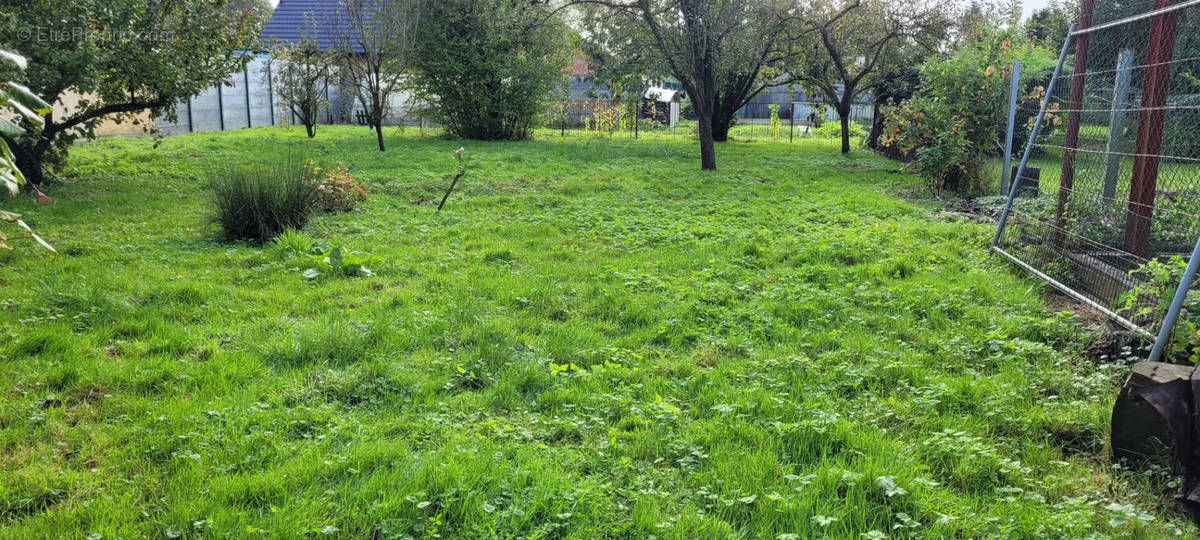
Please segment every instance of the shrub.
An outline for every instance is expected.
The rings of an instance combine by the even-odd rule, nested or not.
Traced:
[[[513,2],[506,0],[443,0],[426,3],[418,27],[418,46],[413,59],[413,83],[450,134],[460,138],[490,140],[524,139],[529,137],[545,98],[562,78],[563,71],[570,59],[566,26],[553,8],[541,2]]]
[[[360,182],[353,177],[344,163],[338,161],[331,167],[323,169],[310,160],[306,163],[305,170],[306,179],[313,187],[316,206],[328,212],[341,211],[349,211],[365,200],[368,194],[365,185]]]
[[[315,190],[307,178],[304,162],[287,159],[278,162],[231,166],[211,173],[209,186],[217,212],[216,219],[227,238],[253,240],[261,243],[270,240],[289,228],[300,229],[307,224],[316,201]]]
[[[921,66],[921,84],[915,96],[883,110],[885,121],[882,143],[885,148],[905,156],[915,156],[918,168],[932,191],[976,192],[982,190],[982,169],[987,157],[997,155],[1000,151],[1007,124],[1007,105],[1006,93],[1013,60],[1021,60],[1023,67],[1021,94],[1025,99],[1019,101],[1018,126],[1030,123],[1044,93],[1042,85],[1055,63],[1054,51],[1029,43],[1010,31],[995,31],[983,36],[980,40],[961,49],[951,57],[930,59]],[[1060,120],[1054,115],[1049,115],[1043,135],[1047,135]],[[1021,148],[1026,141],[1019,138],[1014,141],[1014,148]],[[1023,138],[1025,130],[1018,130]]]
[[[825,122],[813,129],[813,135],[824,138],[841,138],[841,127],[840,122]],[[851,122],[849,125],[850,137],[861,137],[865,135],[865,131],[861,125]]]
[[[1166,261],[1153,259],[1133,270],[1130,274],[1141,279],[1140,283],[1122,295],[1118,303],[1118,312],[1146,327],[1157,327],[1162,324],[1184,275],[1187,262],[1182,256],[1177,255]],[[1200,363],[1200,297],[1193,290],[1189,289],[1176,324],[1166,345],[1162,361],[1191,365]]]

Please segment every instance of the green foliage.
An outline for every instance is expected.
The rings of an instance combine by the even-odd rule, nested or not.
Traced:
[[[44,96],[60,96],[69,91],[80,98],[75,109],[30,130],[20,137],[3,136],[13,147],[22,170],[33,184],[41,182],[43,161],[61,169],[69,145],[78,139],[94,137],[94,129],[103,119],[142,123],[139,114],[149,110],[174,120],[176,103],[224,81],[229,74],[242,68],[250,57],[240,52],[254,47],[260,11],[227,9],[227,0],[42,0],[10,3],[0,13],[0,43],[17,45],[31,62],[21,79],[34,93]]]
[[[1165,317],[1183,277],[1187,262],[1182,256],[1177,255],[1166,261],[1152,259],[1130,273],[1141,280],[1137,286],[1122,295],[1118,311],[1126,317],[1150,328],[1158,328]],[[1200,364],[1200,297],[1189,287],[1180,315],[1164,353],[1164,361],[1176,361],[1189,364]]]
[[[413,58],[413,83],[447,131],[457,137],[484,140],[526,139],[530,136],[547,95],[561,78],[569,57],[566,27],[549,6],[539,2],[514,2],[507,0],[445,0],[426,3],[418,29],[417,48]]]
[[[317,202],[315,186],[308,178],[309,169],[304,161],[287,158],[269,163],[257,162],[246,165],[233,165],[210,172],[208,187],[216,212],[215,220],[221,227],[227,238],[266,242],[289,229],[301,229],[306,225]]]
[[[1200,159],[1200,131],[1195,124],[1195,119],[1188,115],[1168,115],[1163,127],[1163,137],[1170,146],[1164,153],[1176,157],[1190,159]],[[1194,86],[1191,93],[1176,100],[1172,106],[1200,109],[1200,80],[1184,72],[1183,77]]]
[[[842,135],[842,129],[839,121],[827,121],[819,124],[816,128],[812,130],[813,135],[823,138],[840,138]],[[862,126],[854,122],[849,122],[849,132],[851,137],[861,137],[865,135],[865,131]]]
[[[949,190],[964,193],[982,192],[982,173],[985,160],[1003,150],[1003,138],[1007,128],[1007,107],[996,105],[1006,103],[1012,62],[1019,59],[1022,64],[1022,98],[1017,120],[1020,126],[1035,114],[1044,91],[1041,86],[1047,74],[1052,71],[1056,58],[1051,50],[1016,37],[1012,31],[987,31],[979,40],[957,51],[952,57],[928,59],[921,67],[921,84],[916,96],[884,110],[885,122],[882,143],[902,154],[916,156],[919,171],[932,191]],[[1060,120],[1052,115],[1048,119],[1044,134],[1048,134]],[[1024,140],[1015,140],[1015,147],[1023,146]]]
[[[29,125],[40,126],[43,121],[41,117],[51,112],[52,107],[23,85],[10,81],[0,81],[0,111],[13,112]],[[0,187],[14,197],[18,195],[21,187],[26,184],[26,179],[19,168],[15,157],[10,147],[9,139],[22,136],[25,129],[0,115],[0,134],[6,138],[0,141]],[[35,233],[22,219],[22,215],[0,209],[0,223],[11,223],[23,230],[25,234],[52,255],[57,253],[54,248]],[[27,68],[27,62],[24,57],[14,52],[0,49],[0,66],[23,70]],[[0,228],[0,249],[13,250],[12,246],[8,244],[10,238]]]
[[[307,537],[453,538],[1136,538],[1193,537],[1198,529],[1169,502],[1170,471],[1128,471],[1107,459],[1108,422],[1124,364],[1080,359],[1089,330],[1068,317],[1046,312],[1036,281],[987,251],[991,225],[948,222],[925,201],[894,197],[921,184],[890,161],[865,153],[839,157],[834,139],[729,144],[722,171],[701,173],[686,164],[697,152],[685,133],[646,132],[642,139],[567,137],[543,130],[534,141],[472,143],[473,165],[486,171],[455,189],[455,212],[434,213],[457,142],[388,131],[405,160],[363,144],[361,126],[326,126],[318,144],[372,187],[372,203],[350,213],[317,213],[304,231],[328,246],[349,246],[379,257],[374,277],[301,279],[312,252],[283,257],[256,245],[215,242],[200,177],[209,162],[241,162],[311,143],[302,131],[262,128],[169,137],[155,150],[146,139],[102,139],[76,148],[45,232],[63,240],[53,272],[5,274],[0,396],[0,536],[17,538],[76,537]],[[35,215],[42,208],[21,197],[13,209]]]
[[[780,135],[781,123],[779,113],[780,109],[780,105],[776,103],[772,103],[769,106],[770,131],[771,129],[772,139],[778,139]]]
[[[316,241],[310,236],[302,231],[289,228],[274,238],[270,242],[270,249],[274,252],[281,258],[287,258],[302,255],[316,255],[315,250],[318,250]]]
[[[1051,0],[1046,7],[1033,11],[1028,19],[1024,24],[1024,33],[1031,41],[1052,49],[1061,47],[1066,38],[1067,32],[1072,24],[1076,21],[1078,9],[1070,0],[1065,1]]]
[[[317,263],[317,266],[306,270],[302,274],[305,279],[315,279],[324,275],[352,277],[371,277],[374,273],[365,266],[369,264],[373,264],[377,259],[365,254],[340,247],[334,247],[327,252],[313,257],[313,261]]]

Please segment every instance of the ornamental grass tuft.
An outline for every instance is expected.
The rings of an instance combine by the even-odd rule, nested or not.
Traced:
[[[313,186],[306,178],[305,160],[286,158],[275,162],[258,162],[232,165],[217,169],[210,173],[209,188],[216,210],[215,220],[219,223],[226,237],[235,240],[249,240],[265,243],[288,229],[301,229],[307,224],[316,204],[316,194]]]

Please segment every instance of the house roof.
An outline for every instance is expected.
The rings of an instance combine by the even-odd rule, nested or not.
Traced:
[[[280,0],[272,15],[261,34],[263,41],[269,43],[275,40],[297,42],[303,37],[311,35],[315,23],[316,29],[316,41],[323,51],[336,46],[337,35],[331,28],[332,21],[337,20],[340,8],[340,0]]]

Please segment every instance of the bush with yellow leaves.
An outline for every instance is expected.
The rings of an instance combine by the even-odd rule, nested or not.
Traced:
[[[368,192],[366,186],[351,175],[346,164],[336,161],[333,166],[324,169],[310,160],[306,168],[306,179],[313,187],[317,206],[327,212],[348,211],[367,199]]]

